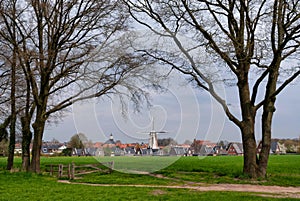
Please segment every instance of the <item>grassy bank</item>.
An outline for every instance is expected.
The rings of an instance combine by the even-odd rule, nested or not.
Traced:
[[[248,180],[247,176],[242,174],[243,161],[243,157],[239,156],[223,156],[219,157],[102,157],[98,158],[90,157],[41,157],[41,167],[43,170],[47,164],[68,164],[73,162],[76,164],[89,164],[103,162],[114,161],[115,172],[110,176],[98,174],[91,176],[87,175],[85,180],[91,179],[95,182],[100,182],[109,183],[101,177],[106,177],[111,182],[116,181],[122,177],[127,177],[131,180],[127,183],[134,182],[135,177],[137,177],[136,182],[143,184],[143,182],[150,183],[159,182],[158,179],[148,178],[144,175],[130,174],[126,173],[135,173],[152,172],[173,178],[189,181],[211,183],[252,183]],[[294,186],[300,186],[300,168],[299,164],[300,160],[300,155],[272,155],[270,157],[267,174],[267,178],[256,181],[254,182],[263,185]],[[0,169],[5,170],[6,158],[0,158]],[[18,169],[21,167],[21,158],[15,158],[15,168]],[[167,183],[164,179],[161,183]],[[110,178],[117,177],[114,179]],[[152,182],[151,179],[155,180]]]
[[[133,184],[156,185],[181,185],[186,182],[221,183],[252,183],[264,185],[295,186],[300,186],[300,169],[299,165],[300,155],[287,155],[285,156],[271,156],[268,171],[268,178],[257,181],[248,180],[242,173],[243,157],[207,157],[203,158],[193,157],[183,157],[179,158],[171,157],[104,157],[100,158],[86,157],[45,157],[41,158],[41,166],[43,170],[47,164],[67,164],[73,162],[77,164],[90,164],[100,162],[114,161],[116,170],[112,174],[100,173],[94,173],[85,175],[80,178],[75,180],[77,182],[99,184]],[[74,184],[73,185],[60,183],[57,182],[57,178],[51,177],[46,173],[36,174],[17,172],[12,173],[5,171],[6,158],[0,158],[0,200],[199,200],[203,199],[230,200],[290,200],[286,198],[272,198],[260,197],[252,193],[230,192],[202,192],[186,189],[177,189],[140,187],[118,187],[90,186]],[[167,177],[158,178],[145,174],[129,174],[124,172],[138,172],[142,173],[147,170],[157,170],[153,173]],[[15,158],[15,172],[21,167],[21,158]]]
[[[80,185],[74,184],[74,185],[58,183],[55,178],[38,175],[23,173],[16,173],[0,172],[0,200],[14,201],[19,200],[25,201],[28,200],[32,201],[39,200],[39,201],[58,200],[66,201],[73,200],[114,200],[173,200],[221,200],[225,201],[238,200],[258,200],[262,201],[267,200],[294,200],[296,199],[278,198],[267,198],[253,195],[253,193],[227,192],[202,192],[185,189],[150,188],[128,187],[104,187]]]

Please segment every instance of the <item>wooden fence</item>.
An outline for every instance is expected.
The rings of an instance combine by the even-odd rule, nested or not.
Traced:
[[[59,164],[52,164],[46,165],[46,172],[49,172],[51,176],[57,175],[58,178],[65,178],[72,179],[76,178],[76,176],[87,174],[95,172],[100,172],[111,173],[114,167],[114,161],[110,162],[106,162],[94,164],[79,165],[75,165],[75,163],[71,163],[67,165]],[[106,168],[102,167],[104,166],[108,167]]]

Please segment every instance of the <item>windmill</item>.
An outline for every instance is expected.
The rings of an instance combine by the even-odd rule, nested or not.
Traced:
[[[149,148],[153,151],[151,152],[155,152],[159,150],[157,136],[158,133],[167,133],[167,131],[155,131],[154,124],[154,118],[152,118],[152,129],[149,133],[149,145],[148,143]]]

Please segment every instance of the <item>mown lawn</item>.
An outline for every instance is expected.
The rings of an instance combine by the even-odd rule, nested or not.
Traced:
[[[238,200],[296,200],[294,199],[280,198],[280,199],[255,196],[253,193],[227,192],[202,192],[184,189],[151,188],[129,187],[109,187],[89,186],[78,184],[68,184],[58,183],[55,178],[40,175],[25,173],[10,173],[2,171],[0,174],[0,200],[23,201],[29,200],[33,201],[37,200],[41,201],[52,200],[72,200],[76,201],[81,200],[139,200],[143,201],[147,200],[221,200],[227,201]]]
[[[166,168],[160,171],[162,174],[192,181],[196,181],[210,183],[254,183],[264,185],[293,186],[300,186],[300,155],[271,155],[270,158],[267,173],[267,179],[260,179],[257,181],[252,181],[248,179],[247,175],[243,175],[242,171],[243,165],[243,157],[230,156],[212,157],[207,157],[196,160],[191,157],[184,157],[177,161],[173,165]]]
[[[114,161],[116,170],[112,174],[100,173],[95,173],[83,176],[75,181],[77,182],[101,184],[125,184],[168,185],[180,185],[188,181],[210,183],[252,183],[264,185],[300,186],[300,155],[288,155],[284,156],[271,156],[270,159],[267,179],[262,179],[258,181],[252,181],[242,174],[243,157],[207,157],[203,158],[193,157],[183,157],[179,158],[165,157],[104,157],[100,158],[86,157],[45,157],[41,158],[41,166],[43,170],[47,164],[67,164],[73,162],[76,164],[90,164],[100,162]],[[0,200],[200,200],[204,199],[213,200],[289,200],[286,198],[271,198],[259,197],[251,193],[229,192],[202,192],[185,189],[171,189],[128,187],[105,187],[58,183],[56,177],[50,177],[48,173],[35,174],[16,172],[12,173],[5,171],[6,158],[0,158]],[[141,174],[129,174],[124,172],[138,172],[142,173],[147,170],[164,176],[171,179],[157,178],[149,175]],[[21,165],[21,158],[15,158],[15,171],[17,171]]]
[[[249,179],[247,175],[243,175],[242,171],[243,165],[243,157],[239,156],[202,157],[183,157],[179,158],[165,157],[116,157],[112,158],[108,157],[99,158],[98,161],[103,162],[114,160],[115,162],[115,167],[119,172],[114,173],[116,177],[129,177],[132,181],[136,176],[140,182],[147,181],[148,184],[151,179],[140,179],[141,176],[137,176],[134,174],[123,174],[123,172],[140,172],[147,171],[146,164],[150,164],[148,170],[158,170],[153,172],[172,178],[187,181],[210,183],[252,183],[264,185],[293,186],[300,186],[300,155],[271,155],[267,174],[267,178],[259,179],[254,181]],[[97,183],[100,182],[106,182],[106,179],[103,180],[99,178],[108,177],[105,175],[92,176],[94,177],[101,177],[96,179],[89,178],[84,181],[88,181],[90,179]],[[160,169],[157,167],[164,167]],[[156,179],[155,182],[159,182]]]

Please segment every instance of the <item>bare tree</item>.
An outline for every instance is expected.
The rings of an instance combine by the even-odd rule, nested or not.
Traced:
[[[12,77],[10,86],[12,87],[11,97],[16,96],[14,101],[17,108],[15,112],[20,118],[20,131],[22,134],[22,168],[27,171],[29,170],[30,160],[30,145],[32,138],[31,123],[35,110],[35,105],[31,91],[30,76],[26,70],[30,68],[34,54],[32,49],[28,49],[29,44],[27,44],[27,39],[30,38],[31,30],[24,30],[26,20],[23,20],[22,17],[28,17],[26,12],[28,7],[24,8],[20,7],[20,1],[16,0],[11,1],[1,1],[1,30],[0,34],[1,38],[1,44],[3,63],[5,65]],[[14,140],[10,140],[11,146],[14,146]],[[12,163],[8,164],[8,166],[12,167]],[[13,97],[9,101],[13,102]],[[9,135],[13,137],[14,133]]]
[[[9,120],[10,118],[9,127],[10,128],[9,137],[8,156],[7,163],[7,170],[9,170],[13,167],[14,155],[15,144],[16,134],[16,123],[17,119],[16,102],[16,85],[17,77],[16,79],[17,69],[17,50],[13,44],[9,43],[7,44],[3,44],[2,47],[6,47],[7,51],[1,54],[3,65],[5,65],[9,72],[10,84],[9,83],[10,89],[9,87],[10,93],[9,97],[10,107],[10,111]],[[14,26],[14,21],[16,16],[15,13],[16,12],[15,1],[8,2],[4,2],[5,6],[10,8],[11,18],[6,18],[3,14],[3,12],[0,13],[1,17],[1,31],[0,35],[2,40],[16,41],[16,26]],[[11,26],[10,31],[2,28],[6,26]]]
[[[42,1],[38,0],[24,1],[16,1],[17,12],[14,16],[6,8],[1,11],[7,19],[15,18],[14,23],[17,37],[13,40],[4,40],[17,50],[17,63],[23,71],[26,89],[24,93],[26,98],[21,120],[23,132],[23,141],[27,141],[26,147],[30,142],[31,138],[30,124],[32,124],[33,134],[32,160],[30,166],[32,171],[40,173],[40,153],[45,125],[49,118],[62,111],[75,102],[107,95],[114,93],[124,95],[124,89],[130,90],[133,102],[137,102],[147,95],[138,86],[136,82],[140,81],[146,76],[141,70],[145,62],[135,58],[122,37],[122,32],[126,27],[127,16],[120,1],[112,0],[68,0]],[[11,26],[5,26],[6,30],[11,31]],[[28,161],[25,166],[29,165]]]
[[[172,40],[172,49],[168,50],[161,45],[162,49],[135,47],[140,52],[147,53],[150,57],[163,62],[180,72],[196,83],[198,87],[202,88],[220,103],[229,119],[240,129],[244,148],[244,173],[253,178],[265,177],[267,168],[271,139],[271,130],[273,115],[275,111],[276,96],[300,74],[299,61],[300,27],[300,1],[270,0],[258,1],[254,0],[248,1],[243,0],[239,1],[229,0],[222,1],[216,0],[202,0],[196,1],[182,0],[178,1],[168,0],[157,1],[153,0],[137,1],[124,0],[132,17],[139,23],[150,30],[161,38]],[[239,112],[234,112],[225,98],[216,89],[216,83],[221,81],[236,87],[238,92]],[[262,111],[261,121],[262,143],[263,147],[258,157],[256,151],[255,127],[258,110]],[[213,66],[218,70],[212,73]],[[219,73],[220,77],[214,75]]]
[[[87,137],[82,133],[80,133],[73,135],[70,139],[70,140],[68,144],[69,147],[73,149],[75,148],[78,149],[82,149],[86,148],[86,144],[88,141]]]

